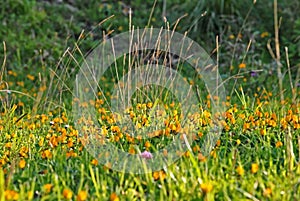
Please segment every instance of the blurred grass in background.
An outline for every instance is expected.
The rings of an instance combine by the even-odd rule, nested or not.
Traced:
[[[103,39],[103,34],[110,34],[110,36],[129,30],[129,12],[132,8],[132,26],[143,28],[147,26],[173,28],[180,18],[176,31],[183,33],[188,32],[188,36],[204,47],[216,59],[215,49],[216,45],[216,35],[219,39],[219,59],[220,73],[225,80],[242,72],[243,79],[238,80],[233,79],[228,82],[228,86],[232,86],[239,82],[245,87],[245,91],[251,93],[258,86],[263,86],[270,91],[278,92],[277,83],[276,65],[267,48],[268,42],[274,50],[274,30],[273,1],[257,1],[255,4],[251,1],[224,0],[216,1],[184,1],[180,0],[168,1],[163,0],[153,1],[94,1],[83,2],[76,0],[61,1],[57,0],[49,1],[37,1],[5,0],[0,2],[0,19],[1,23],[0,40],[5,42],[6,48],[6,58],[4,80],[8,82],[10,88],[21,89],[25,93],[29,93],[36,97],[39,90],[44,89],[46,84],[51,78],[51,69],[59,75],[59,70],[65,69],[70,63],[63,55],[66,49],[72,49],[75,43],[79,42],[80,50],[84,53],[88,51]],[[283,66],[287,66],[284,47],[288,47],[288,51],[291,67],[292,77],[296,79],[296,71],[300,64],[300,23],[299,12],[300,2],[293,0],[278,0],[278,15],[280,19],[280,41]],[[4,62],[4,46],[0,45],[0,60]],[[243,71],[238,67],[241,63],[245,63],[247,68]],[[112,17],[99,26],[97,24],[111,16]],[[287,75],[286,67],[282,74]],[[72,73],[70,72],[65,76],[70,77]],[[247,49],[251,39],[251,46]],[[257,73],[251,71],[262,70]],[[164,20],[166,16],[168,25]],[[59,62],[61,58],[65,62]],[[153,7],[153,14],[150,15]]]

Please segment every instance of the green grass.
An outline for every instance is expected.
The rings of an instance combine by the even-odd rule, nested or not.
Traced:
[[[3,27],[0,31],[1,47],[0,90],[1,107],[0,124],[0,200],[183,200],[298,200],[300,196],[300,153],[299,50],[299,28],[298,4],[294,1],[278,1],[278,13],[282,18],[280,30],[280,48],[284,90],[280,90],[276,63],[267,44],[275,52],[275,38],[273,5],[276,0],[267,4],[259,1],[245,4],[238,1],[172,1],[163,1],[107,2],[92,1],[85,3],[74,1],[65,4],[54,1],[29,1],[7,0],[0,3],[0,20]],[[124,75],[133,65],[128,65],[130,59],[138,63],[140,58],[129,54],[122,58],[99,81],[98,96],[83,103],[80,108],[95,108],[101,132],[99,142],[112,144],[128,154],[139,154],[144,151],[155,153],[158,149],[164,154],[177,154],[181,157],[168,166],[145,174],[135,174],[114,170],[115,165],[104,156],[111,154],[106,152],[97,158],[88,152],[84,131],[80,129],[72,113],[72,103],[75,77],[88,51],[97,46],[103,40],[103,33],[112,37],[127,30],[130,25],[129,6],[133,11],[131,25],[142,28],[148,26],[170,28],[182,33],[188,30],[188,36],[206,48],[219,63],[219,72],[224,82],[228,97],[220,102],[226,109],[220,114],[221,136],[207,156],[203,152],[212,119],[212,105],[214,97],[208,97],[206,92],[198,91],[204,87],[200,77],[194,77],[190,66],[183,62],[175,68],[189,83],[196,94],[199,102],[199,110],[192,111],[186,120],[189,125],[190,150],[176,150],[172,153],[165,153],[164,149],[173,139],[182,137],[181,132],[182,111],[177,99],[162,87],[147,86],[136,91],[130,99],[132,106],[118,115],[127,116],[139,132],[133,137],[130,128],[121,127],[124,119],[119,119],[109,109],[113,88],[119,81],[118,76]],[[140,135],[146,130],[149,138],[143,139]],[[219,48],[214,50],[216,46],[216,35],[219,35]],[[188,13],[177,25],[175,21],[181,17]],[[163,20],[162,15],[166,15],[167,21]],[[286,55],[285,46],[289,49]]]
[[[5,190],[13,190],[19,193],[19,199],[29,199],[28,193],[34,193],[33,198],[38,200],[42,199],[51,200],[63,199],[63,189],[71,189],[74,199],[80,190],[88,192],[88,200],[107,200],[114,192],[122,200],[151,199],[172,200],[214,199],[218,200],[229,199],[236,200],[247,199],[293,200],[299,197],[299,184],[300,166],[296,164],[290,166],[288,147],[289,141],[285,138],[288,134],[288,128],[291,128],[292,136],[291,142],[294,154],[293,161],[298,160],[298,152],[299,125],[294,118],[299,118],[299,107],[291,109],[289,104],[285,104],[283,108],[275,107],[278,103],[271,101],[267,104],[248,106],[247,111],[240,106],[233,107],[226,112],[226,120],[228,127],[223,131],[219,142],[209,157],[204,158],[197,149],[205,135],[205,131],[203,137],[197,137],[192,146],[193,152],[186,154],[180,159],[162,171],[160,178],[158,173],[138,175],[113,171],[106,168],[101,164],[96,164],[91,155],[84,149],[79,137],[72,126],[65,130],[64,125],[69,123],[65,116],[55,117],[55,113],[34,116],[26,115],[16,123],[18,116],[11,110],[4,113],[1,119],[1,168]],[[153,146],[159,146],[165,141],[150,139]],[[291,120],[287,124],[287,129],[281,126],[282,119]],[[206,193],[203,186],[212,184],[212,190]],[[45,189],[45,184],[53,185],[48,193]],[[251,169],[252,164],[258,164],[257,172]],[[108,133],[113,135],[112,127],[108,127]],[[136,138],[133,143],[127,142],[128,145],[140,142]],[[24,160],[26,164],[23,168],[19,163]],[[245,128],[245,122],[250,122],[249,128]],[[245,171],[241,173],[236,167],[241,167]],[[50,120],[56,122],[53,126],[49,125]],[[291,119],[287,113],[297,116]],[[120,140],[126,142],[125,134]],[[265,128],[267,133],[260,133]],[[43,155],[49,149],[49,154]],[[202,125],[201,130],[206,130]],[[275,125],[271,124],[274,119]],[[255,121],[251,122],[252,117]]]

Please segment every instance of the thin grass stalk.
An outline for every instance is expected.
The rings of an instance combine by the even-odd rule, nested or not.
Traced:
[[[283,76],[281,71],[282,65],[280,61],[281,56],[280,53],[280,48],[279,35],[279,31],[278,14],[278,7],[277,0],[274,0],[274,23],[275,41],[275,53],[276,57],[275,57],[277,68],[278,86],[279,84],[280,97],[281,101],[284,101],[283,86]]]
[[[288,171],[291,172],[294,168],[294,164],[295,156],[293,151],[293,147],[292,136],[290,125],[288,128],[288,131],[286,135],[286,143],[287,159]]]

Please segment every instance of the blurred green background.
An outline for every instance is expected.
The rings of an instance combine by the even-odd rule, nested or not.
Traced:
[[[211,0],[193,1],[174,0],[170,1],[165,0],[151,1],[147,0],[123,1],[88,1],[70,0],[66,1],[56,0],[49,1],[21,0],[2,0],[0,4],[0,40],[5,42],[6,49],[4,52],[4,42],[0,47],[0,61],[3,62],[6,54],[5,70],[3,79],[9,84],[9,88],[18,90],[18,86],[25,93],[32,93],[35,97],[39,89],[49,81],[51,68],[54,73],[65,68],[69,63],[60,62],[66,49],[72,49],[77,40],[82,52],[87,52],[106,34],[111,32],[111,36],[129,30],[129,9],[132,8],[132,25],[142,28],[147,27],[174,27],[178,19],[180,20],[175,30],[181,33],[188,32],[188,36],[203,46],[211,54],[216,46],[216,36],[218,36],[220,46],[219,57],[220,61],[219,65],[222,76],[225,80],[241,72],[238,65],[243,62],[247,66],[245,72],[250,72],[254,70],[262,70],[254,78],[252,73],[245,73],[244,85],[249,87],[250,93],[256,86],[264,86],[271,91],[278,92],[276,77],[276,65],[267,48],[268,41],[274,52],[274,30],[273,1],[263,0],[251,1],[225,0],[209,1]],[[295,79],[297,70],[300,64],[300,20],[299,16],[300,2],[296,0],[278,0],[278,14],[280,22],[280,40],[283,69],[283,74],[287,76],[286,60],[284,47],[288,47],[293,79]],[[84,40],[78,38],[84,30]],[[98,24],[106,18],[110,18],[99,26]],[[247,47],[251,39],[251,45],[247,52]],[[168,23],[163,20],[165,16]],[[216,58],[215,52],[212,56]]]

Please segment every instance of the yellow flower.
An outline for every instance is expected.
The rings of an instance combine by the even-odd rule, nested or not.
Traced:
[[[119,201],[120,200],[116,193],[112,193],[110,196],[110,201]]]
[[[29,74],[28,73],[27,77],[29,80],[34,81],[35,77]]]
[[[262,129],[261,128],[260,133],[262,136],[266,135],[267,131],[266,133],[266,129]]]
[[[158,180],[159,179],[164,180],[166,176],[166,174],[162,169],[161,171],[157,171],[153,172],[153,176],[154,180]]]
[[[19,196],[18,192],[17,192],[13,190],[5,190],[4,194],[5,200],[18,200]]]
[[[243,131],[245,131],[249,129],[250,129],[250,123],[246,123],[246,121],[243,125]]]
[[[50,150],[45,150],[44,152],[43,150],[42,157],[43,159],[48,158],[46,159],[51,159],[52,158],[52,154]]]
[[[21,169],[25,168],[26,164],[26,162],[23,158],[21,161],[20,159],[19,166]]]
[[[258,171],[259,167],[260,166],[256,163],[252,163],[251,166],[251,172],[254,174]]]
[[[17,75],[17,73],[13,71],[9,70],[8,73],[8,74],[13,76],[16,77]]]
[[[260,36],[262,38],[264,38],[268,36],[270,34],[267,32],[262,32]]]
[[[237,139],[236,142],[237,145],[240,145],[241,144],[241,140],[239,139]]]
[[[6,148],[10,149],[12,147],[12,143],[11,142],[7,142],[5,145]]]
[[[199,185],[201,186],[200,187],[203,193],[206,194],[212,191],[213,187],[214,186],[210,183],[203,183]]]
[[[212,150],[210,154],[210,156],[212,156],[214,158],[218,157],[217,156],[216,150]]]
[[[283,144],[281,141],[277,141],[276,144],[276,148],[278,148],[284,145]]]
[[[81,190],[78,194],[77,197],[77,201],[83,201],[87,200],[87,197],[88,195],[86,191]]]
[[[34,196],[34,192],[33,191],[29,191],[28,193],[27,191],[28,200],[32,200]]]
[[[271,187],[270,189],[269,187],[265,189],[263,193],[264,198],[265,197],[269,197],[272,193]]]
[[[98,164],[98,160],[94,159],[91,161],[91,164],[97,166]]]
[[[147,105],[148,108],[152,108],[153,104],[152,102],[148,102]]]
[[[144,145],[144,146],[146,149],[150,148],[151,144],[149,141],[146,141]]]
[[[73,194],[71,190],[67,189],[64,189],[63,191],[63,195],[65,199],[71,199]]]
[[[135,150],[134,147],[130,146],[132,147],[130,147],[128,152],[131,154],[135,154]]]
[[[47,193],[49,193],[51,190],[53,186],[52,184],[46,184],[43,186],[43,190]]]
[[[240,165],[236,168],[236,170],[238,174],[238,175],[243,176],[245,171],[244,172],[244,168]]]
[[[239,66],[240,69],[245,68],[246,68],[246,64],[244,63],[240,63]]]

